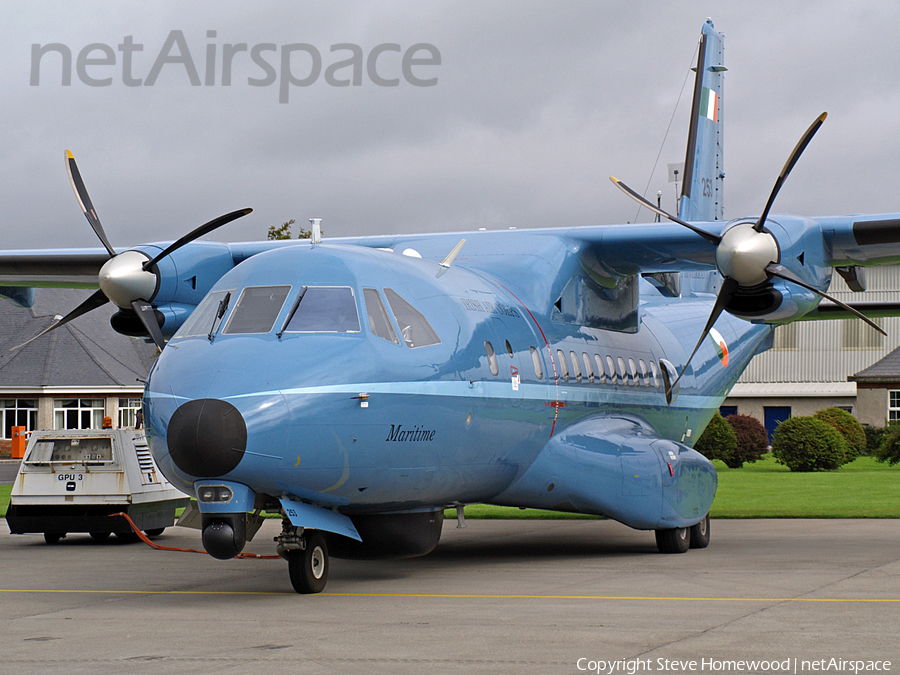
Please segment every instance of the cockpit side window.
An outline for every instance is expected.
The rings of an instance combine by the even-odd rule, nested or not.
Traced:
[[[429,323],[422,314],[394,291],[388,288],[384,288],[385,295],[401,330],[402,337],[410,348],[417,348],[441,343],[440,339]]]
[[[206,336],[211,332],[216,315],[223,299],[233,291],[221,290],[209,293],[194,310],[174,337],[177,338],[195,336]]]
[[[400,343],[392,326],[377,289],[363,289],[366,310],[370,329],[376,336],[399,345]]]
[[[349,287],[308,286],[284,331],[291,332],[332,332],[341,333],[360,332],[360,321],[353,290]]]
[[[253,334],[266,333],[272,330],[276,319],[290,290],[291,286],[259,286],[244,288],[224,329],[222,334]]]

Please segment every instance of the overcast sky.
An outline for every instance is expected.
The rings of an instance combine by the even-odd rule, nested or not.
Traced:
[[[3,248],[98,246],[68,185],[63,158],[66,147],[73,151],[100,217],[115,247],[174,238],[221,213],[249,206],[255,213],[224,227],[214,236],[221,240],[264,239],[269,225],[320,216],[326,236],[489,228],[589,225],[634,221],[637,208],[607,181],[612,174],[651,196],[663,189],[665,208],[674,209],[674,186],[667,182],[666,163],[683,161],[692,80],[683,88],[702,24],[709,16],[725,37],[725,216],[757,215],[786,157],[806,127],[824,110],[830,115],[781,192],[774,211],[814,215],[900,210],[900,4],[893,0],[806,2],[439,2],[120,2],[31,2],[5,7],[0,76],[4,100],[0,152]],[[358,44],[366,60],[378,45],[399,44],[402,52],[384,51],[376,60],[377,76],[398,82],[397,87],[376,86],[363,67],[361,86],[336,87],[325,79],[328,67],[352,54],[332,45]],[[321,73],[307,86],[291,86],[281,104],[282,46],[309,44],[322,56]],[[440,65],[411,65],[413,77],[438,80],[434,86],[414,86],[403,76],[402,61],[408,48],[424,42],[440,51]],[[60,52],[49,51],[40,59],[40,84],[32,86],[32,45],[64,44],[72,53],[71,84],[64,87]],[[174,44],[151,87],[146,85],[172,31],[180,31],[201,83],[194,87],[179,46]],[[242,44],[248,51],[234,53],[230,87],[221,84],[224,46]],[[296,51],[290,64],[295,77],[312,79],[310,53]],[[115,65],[82,63],[82,73],[109,86],[88,86],[78,72],[79,53],[90,44],[100,45],[82,56],[95,62],[114,57]],[[257,53],[275,72],[274,84],[252,87],[267,75],[248,53],[257,45],[275,46]],[[206,86],[207,52],[215,50],[214,84]],[[131,51],[131,73],[124,69],[126,36],[143,51]],[[332,79],[351,79],[351,68],[343,68]],[[410,56],[426,59],[427,49]]]

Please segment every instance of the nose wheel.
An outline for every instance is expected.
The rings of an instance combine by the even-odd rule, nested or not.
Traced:
[[[324,589],[327,581],[329,566],[329,558],[327,546],[324,537],[320,531],[307,531],[304,536],[305,547],[286,551],[284,555],[288,562],[289,574],[292,586],[297,593],[305,594],[318,593]]]

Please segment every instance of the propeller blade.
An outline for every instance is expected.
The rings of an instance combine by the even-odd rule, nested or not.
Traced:
[[[721,240],[720,236],[704,230],[668,213],[652,203],[618,179],[610,175],[610,180],[628,196],[653,212],[677,224],[679,224],[693,231],[714,245],[718,245]]]
[[[803,135],[795,147],[780,173],[776,181],[763,212],[754,227],[757,232],[761,231],[770,210],[778,193],[800,156],[823,123],[827,116],[827,112],[823,112],[810,126]]]
[[[681,371],[666,391],[667,400],[671,400],[671,393],[686,371],[690,363],[709,333],[718,318],[722,313],[733,297],[739,285],[736,281],[726,276],[721,287],[712,311],[709,317],[705,327],[694,349],[685,363]]]
[[[860,312],[852,307],[808,284],[780,264],[776,263],[771,263],[766,267],[766,271],[775,276],[803,287],[832,302],[861,319],[886,337],[887,333],[882,328]]]
[[[204,224],[179,239],[164,250],[152,259],[143,264],[143,270],[148,270],[160,260],[164,258],[188,243],[230,222],[246,215],[252,212],[252,208],[245,208],[223,215]]]
[[[136,300],[131,303],[132,308],[148,331],[154,342],[161,352],[165,348],[166,344],[159,325],[156,315],[156,311],[150,303],[142,300]]]
[[[84,301],[77,307],[64,317],[22,344],[12,348],[12,350],[18,349],[25,346],[31,342],[57,328],[107,303],[108,299],[102,291],[98,290]]]
[[[66,149],[66,164],[68,176],[73,189],[80,206],[86,218],[102,243],[111,256],[115,256],[116,252],[111,245],[99,220],[83,181],[72,153]]]

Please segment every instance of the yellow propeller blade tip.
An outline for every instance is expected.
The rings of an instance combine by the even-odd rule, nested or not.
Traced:
[[[66,149],[68,150],[65,151],[67,159],[74,159],[74,158],[70,150]]]

